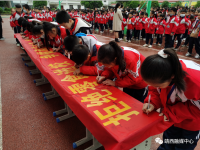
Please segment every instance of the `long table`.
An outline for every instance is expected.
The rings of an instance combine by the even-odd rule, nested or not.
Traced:
[[[164,122],[163,117],[159,117],[157,112],[153,112],[148,115],[142,112],[142,108],[143,104],[125,93],[117,88],[112,86],[107,86],[100,84],[96,84],[96,76],[82,76],[84,75],[77,76],[73,75],[74,67],[74,62],[61,54],[57,52],[48,51],[46,48],[42,48],[38,49],[36,45],[33,45],[32,41],[23,39],[20,34],[15,34],[15,36],[20,42],[31,59],[40,71],[48,80],[65,102],[71,109],[79,119],[97,140],[103,145],[106,150],[126,150],[130,149],[144,141],[146,139],[154,135],[161,133],[171,126],[173,124],[170,122]]]

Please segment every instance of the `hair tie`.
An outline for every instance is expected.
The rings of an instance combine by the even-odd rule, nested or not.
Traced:
[[[164,53],[164,48],[162,51],[161,49],[158,53],[158,55],[162,57],[163,58],[167,58],[168,56],[169,55]]]

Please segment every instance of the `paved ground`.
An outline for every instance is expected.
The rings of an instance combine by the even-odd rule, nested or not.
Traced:
[[[50,85],[47,85],[36,87],[32,80],[41,77],[38,75],[34,75],[30,76],[28,70],[33,68],[25,67],[20,55],[23,51],[18,47],[16,47],[15,40],[13,37],[13,30],[9,27],[9,18],[4,18],[3,28],[5,41],[0,41],[0,48],[1,56],[0,54],[1,82],[1,87],[2,111],[2,119],[3,149],[8,150],[72,150],[72,143],[84,137],[85,135],[85,128],[78,118],[74,117],[60,123],[57,123],[51,112],[64,108],[63,102],[61,98],[58,98],[47,101],[43,101],[42,93],[50,91]],[[140,51],[145,57],[156,53],[161,47],[154,47],[150,49],[141,46],[145,43],[142,41],[141,43],[137,42],[130,43],[124,42],[120,42],[120,45],[132,47]],[[95,35],[99,41],[106,43],[113,39],[113,35],[107,34]],[[162,137],[162,133],[153,137],[151,150],[156,150],[159,145],[154,142],[156,137]],[[80,147],[76,150],[83,150],[92,144],[89,142]],[[186,58],[182,55],[186,52],[178,52],[180,58]],[[192,58],[187,58],[193,60],[200,64],[200,61]],[[200,150],[200,141],[199,143],[195,150]],[[105,148],[101,148],[98,150],[102,150]]]

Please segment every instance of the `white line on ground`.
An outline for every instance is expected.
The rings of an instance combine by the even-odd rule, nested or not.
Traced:
[[[189,59],[194,61],[200,61],[199,59],[195,59],[190,57],[187,57],[182,55],[177,54],[178,56],[186,59]],[[101,36],[102,37],[110,39],[110,40],[114,40],[114,38],[107,37],[102,35],[94,34],[95,36]],[[145,47],[143,47],[142,45],[139,45],[140,44],[128,43],[128,44],[134,45],[134,46],[139,46],[139,47],[145,48]],[[154,49],[154,48],[148,48],[149,50],[154,50],[154,51],[161,51],[157,49]],[[127,43],[127,42],[124,42],[124,41],[119,41],[124,43]],[[146,48],[147,49],[147,48]]]

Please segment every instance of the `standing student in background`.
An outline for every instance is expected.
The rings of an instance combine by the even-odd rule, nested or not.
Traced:
[[[153,35],[155,31],[155,29],[157,25],[157,21],[155,17],[154,16],[155,12],[153,11],[151,11],[150,16],[149,22],[147,22],[148,25],[146,31],[146,44],[142,45],[145,47],[147,46],[149,47],[147,48],[151,48],[153,43]],[[149,40],[151,40],[149,46],[148,46]]]
[[[46,10],[45,17],[45,21],[52,22],[52,14],[49,7],[47,7]]]
[[[166,22],[165,31],[165,48],[171,48],[175,46],[173,46],[174,42],[174,36],[178,27],[178,18],[176,17],[176,13],[177,9],[173,7],[172,7],[170,11],[168,12],[169,16],[169,17]]]
[[[26,16],[30,18],[31,16],[31,18],[35,18],[34,12],[33,14],[31,11],[31,9],[29,5],[25,4],[24,7],[25,12],[26,12],[24,16],[25,17]]]
[[[116,42],[119,42],[118,37],[119,39],[119,31],[123,30],[121,28],[121,23],[123,20],[122,11],[121,13],[120,7],[121,9],[121,4],[119,3],[118,2],[115,6],[115,8],[113,20],[113,27],[115,39]]]
[[[14,23],[13,18],[13,14],[17,11],[13,8],[11,9],[11,13],[12,15],[10,17],[10,25],[12,29],[13,31],[16,26]]]
[[[143,27],[145,24],[145,19],[143,18],[144,16],[144,12],[142,12],[139,14],[139,18],[135,19],[135,20],[134,24],[136,29],[136,33],[134,34],[136,34],[135,39],[136,41],[140,40],[141,34],[141,30],[142,32]]]
[[[126,20],[127,16],[125,12],[121,15],[123,15],[122,27],[122,31],[119,32],[119,40],[123,40],[124,36],[124,28],[127,24],[127,20],[126,22],[127,18]]]
[[[95,21],[94,26],[94,30],[99,29],[99,23],[98,25],[99,21],[99,16],[98,11],[95,11],[95,18],[94,23]]]
[[[99,21],[100,29],[100,33],[103,33],[104,31],[105,17],[105,13],[104,15],[105,11],[103,10],[101,10],[101,14],[99,16]]]
[[[112,32],[113,23],[113,19],[114,13],[112,8],[111,7],[110,11],[109,24],[110,32]]]
[[[107,30],[108,32],[108,25],[109,15],[106,9],[104,15],[105,20],[104,24],[106,32]]]
[[[134,36],[134,40],[136,40],[137,35],[136,26],[136,22],[138,22],[139,17],[139,13],[137,11],[134,15],[135,21],[134,19],[133,28]]]
[[[144,13],[144,21],[143,28],[141,34],[143,41],[147,40],[146,39],[146,33],[145,28],[146,30],[146,25],[147,23],[149,18],[148,17],[148,13]]]
[[[160,145],[157,150],[194,150],[199,140],[200,136],[200,91],[199,93],[200,85],[200,66],[192,61],[184,60],[179,60],[177,55],[173,49],[166,50],[162,50],[157,54],[147,57],[144,61],[141,66],[141,73],[143,80],[149,85],[149,95],[151,95],[150,104],[149,106],[148,101],[148,95],[144,102],[143,108],[143,112],[147,114],[160,108],[161,109],[159,117],[163,115],[164,121],[168,121],[174,124],[163,133],[163,144]],[[175,143],[175,139],[178,141],[184,140],[182,142]]]
[[[127,23],[127,42],[131,42],[132,30],[133,29],[132,25],[133,21],[132,23],[132,18],[133,14],[131,13],[128,14]]]
[[[163,45],[162,44],[162,38],[166,24],[165,19],[164,20],[165,16],[162,14],[160,14],[159,17],[160,20],[158,25],[157,28],[156,32],[157,36],[157,38],[156,43],[153,43],[159,46]]]

